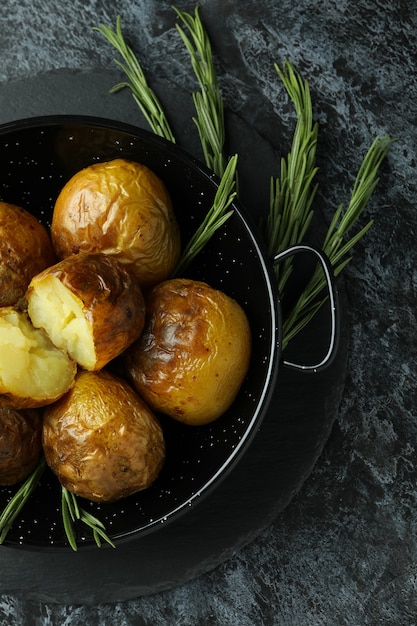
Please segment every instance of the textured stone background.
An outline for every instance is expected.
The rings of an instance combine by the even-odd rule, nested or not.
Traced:
[[[278,519],[252,543],[214,571],[172,591],[119,604],[82,607],[26,602],[10,595],[0,595],[0,624],[91,626],[113,623],[122,625],[203,625],[242,626],[397,625],[411,626],[417,623],[417,499],[416,480],[417,398],[415,382],[416,358],[416,155],[417,133],[416,38],[417,18],[412,3],[405,0],[312,1],[268,0],[201,0],[201,13],[212,38],[227,106],[269,139],[278,152],[286,151],[293,123],[292,112],[272,66],[288,57],[310,82],[316,117],[320,123],[320,185],[319,208],[328,220],[339,202],[346,202],[360,160],[375,135],[388,133],[398,138],[381,173],[381,181],[368,210],[376,222],[365,241],[355,249],[353,261],[346,271],[350,314],[351,342],[347,383],[337,421],[321,459],[300,493]],[[0,4],[0,84],[55,69],[114,69],[114,51],[90,28],[101,22],[112,25],[120,13],[125,30],[147,72],[191,90],[195,87],[187,56],[176,32],[170,1],[89,0],[60,3],[49,0],[21,0],[18,4],[5,0]],[[195,3],[177,2],[178,7],[192,11]]]

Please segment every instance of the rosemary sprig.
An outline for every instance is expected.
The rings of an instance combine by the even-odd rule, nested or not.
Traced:
[[[220,182],[211,208],[207,213],[202,223],[190,240],[185,248],[173,273],[173,277],[181,275],[191,262],[208,242],[216,230],[222,226],[233,213],[233,210],[227,211],[229,207],[236,195],[235,187],[236,179],[236,171],[238,155],[235,155],[230,158]]]
[[[282,70],[276,63],[275,68],[287,92],[294,104],[297,120],[292,142],[291,150],[286,159],[281,159],[280,177],[271,181],[270,207],[266,222],[263,226],[263,233],[271,258],[288,247],[303,241],[308,231],[314,212],[312,207],[318,184],[313,184],[317,169],[315,164],[318,130],[318,124],[313,122],[312,104],[308,82],[304,81],[289,61],[286,61]],[[348,235],[361,216],[378,182],[377,173],[392,141],[389,137],[375,139],[368,151],[358,172],[347,209],[343,213],[343,204],[338,207],[329,226],[322,248],[327,255],[335,275],[339,274],[350,260],[347,255],[353,246],[362,238],[372,225],[372,220],[349,239]],[[308,324],[327,299],[326,297],[319,298],[326,284],[321,267],[317,266],[309,282],[284,321],[282,346],[283,350],[292,339]],[[292,257],[274,267],[281,298],[285,298],[285,285],[292,271]]]
[[[116,20],[115,30],[103,24],[92,29],[101,33],[119,53],[123,60],[115,59],[116,64],[122,69],[127,76],[129,80],[114,85],[109,93],[115,93],[126,87],[130,89],[134,99],[141,110],[150,127],[154,133],[166,139],[175,143],[175,139],[164,110],[156,94],[149,86],[145,75],[139,62],[131,48],[126,42],[123,35],[121,25],[121,19],[119,15]]]
[[[237,171],[237,154],[229,160],[223,155],[224,137],[224,113],[222,100],[213,61],[210,40],[200,18],[197,6],[194,16],[172,7],[190,32],[192,40],[186,35],[184,30],[177,23],[177,28],[190,54],[193,67],[201,88],[201,93],[192,94],[198,117],[193,119],[198,129],[207,166],[222,179],[212,207],[183,252],[174,272],[175,276],[183,271],[206,244],[216,230],[220,228],[234,211],[225,212],[237,194],[234,190]],[[162,106],[156,95],[149,87],[140,64],[131,48],[127,44],[122,33],[120,15],[116,22],[115,30],[102,24],[97,30],[119,51],[125,63],[115,60],[130,79],[130,83],[123,82],[113,87],[112,93],[126,86],[131,88],[134,97],[154,132],[171,141],[175,141]]]
[[[176,24],[177,29],[190,56],[192,66],[201,90],[192,94],[197,116],[192,118],[197,127],[205,160],[207,166],[221,178],[227,165],[227,159],[224,153],[225,131],[223,99],[221,95],[216,70],[214,65],[211,44],[209,37],[199,15],[199,6],[196,7],[194,15],[181,11],[174,6],[173,8],[179,18],[190,33],[190,38],[180,25]]]
[[[379,180],[378,171],[393,141],[388,135],[382,138],[376,137],[365,155],[356,177],[349,203],[345,211],[342,203],[338,207],[328,228],[322,248],[327,255],[332,266],[335,276],[339,275],[351,259],[348,255],[350,251],[372,226],[373,220],[369,220],[359,231],[348,239],[348,235],[361,216]],[[283,326],[283,349],[287,346],[290,340],[309,324],[311,320],[327,299],[326,297],[318,299],[325,286],[325,280],[321,269],[317,266],[307,286],[299,297],[292,310],[286,317]]]
[[[3,510],[0,516],[0,544],[2,544],[6,538],[11,527],[37,486],[46,466],[46,462],[43,456],[42,456],[37,466],[22,484],[18,490]]]
[[[269,214],[262,230],[270,257],[303,240],[310,224],[313,214],[312,205],[317,188],[313,183],[318,168],[315,165],[318,129],[318,124],[313,122],[312,104],[308,82],[302,79],[291,63],[286,61],[282,70],[276,63],[275,68],[295,106],[297,121],[292,141],[291,150],[286,159],[282,157],[280,165],[280,177],[271,180]],[[292,258],[288,258],[282,263],[274,267],[279,293],[283,296],[287,281],[292,271]]]
[[[75,495],[62,486],[61,501],[61,509],[64,528],[69,544],[74,551],[78,550],[76,535],[74,528],[74,523],[78,521],[92,529],[95,542],[98,547],[102,545],[101,540],[104,540],[114,548],[114,544],[108,536],[104,525],[101,521],[78,505],[77,499]]]

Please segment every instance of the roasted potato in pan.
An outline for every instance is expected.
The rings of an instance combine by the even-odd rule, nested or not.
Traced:
[[[0,404],[0,485],[4,486],[15,484],[26,479],[36,467],[42,454],[42,446],[41,442],[42,432],[42,416],[39,410],[33,410],[19,411]]]
[[[81,366],[88,370],[99,370],[140,336],[145,321],[145,304],[140,286],[116,259],[103,254],[91,254],[81,253],[67,258],[46,269],[31,280],[26,296],[29,315],[35,327],[44,329],[54,345],[66,352]]]
[[[134,386],[153,410],[161,412],[187,424],[198,425],[209,423],[223,414],[233,401],[247,373],[251,350],[251,335],[248,320],[243,310],[237,302],[222,292],[211,287],[205,283],[188,279],[172,279],[163,282],[153,288],[147,299],[147,320],[141,336],[127,351],[124,358],[128,377]]]
[[[116,159],[111,161],[94,164],[78,172],[65,184],[56,201],[53,213],[51,233],[55,249],[60,259],[79,252],[100,252],[115,256],[139,281],[143,288],[153,285],[168,277],[176,265],[180,252],[180,233],[173,210],[170,196],[163,182],[147,166],[123,159]]]
[[[25,311],[18,310],[12,307],[1,307],[0,315],[0,404],[14,408],[33,408],[42,406],[53,402],[64,394],[73,384],[76,372],[76,365],[74,361],[54,345],[43,330],[35,329]]]
[[[45,268],[54,263],[56,259],[51,240],[47,231],[33,215],[21,207],[5,202],[0,202],[0,306],[11,306],[16,304],[24,295],[31,278]]]
[[[74,386],[63,398],[45,410],[43,430],[43,447],[47,463],[63,485],[70,491],[89,500],[100,502],[117,500],[149,487],[159,474],[165,459],[165,446],[162,429],[157,419],[133,389],[123,380],[102,369],[99,373],[80,370]]]

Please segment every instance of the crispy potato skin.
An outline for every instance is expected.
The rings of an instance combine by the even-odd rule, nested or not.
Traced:
[[[180,231],[174,215],[170,196],[163,182],[147,166],[123,159],[117,159],[107,162],[94,164],[76,173],[64,186],[56,201],[53,214],[51,233],[55,249],[59,259],[80,252],[100,252],[115,255],[138,280],[142,287],[149,287],[167,278],[174,268],[180,253]]]
[[[4,486],[15,484],[27,478],[37,465],[40,459],[42,451],[41,439],[42,431],[42,417],[40,412],[33,410],[19,411],[0,405],[0,485]]]
[[[0,307],[0,330],[2,338],[0,349],[0,405],[6,406],[13,409],[29,409],[38,408],[54,402],[66,392],[74,382],[77,369],[76,363],[54,346],[45,333],[41,330],[33,327],[26,311],[11,307]],[[13,380],[9,378],[12,369],[14,371]]]
[[[147,321],[140,339],[129,348],[125,355],[125,363],[128,376],[134,386],[153,410],[164,413],[179,421],[192,425],[199,425],[211,422],[223,414],[233,401],[247,373],[251,350],[251,333],[246,315],[237,302],[223,293],[202,282],[185,279],[172,279],[159,284],[151,291],[147,300]]]
[[[73,493],[93,501],[101,502],[118,500],[150,486],[159,474],[165,458],[165,445],[162,430],[156,417],[128,384],[121,379],[103,370],[99,372],[80,371],[74,386],[66,396],[45,410],[43,430],[43,448],[47,462],[62,484]]]
[[[141,288],[138,283],[117,260],[104,254],[91,254],[82,253],[66,258],[45,270],[33,278],[27,291],[27,298],[29,305],[29,313],[32,295],[45,278],[53,275],[74,295],[82,302],[85,317],[89,320],[96,353],[96,362],[91,369],[98,370],[102,368],[139,337],[144,325],[145,317],[145,303]]]
[[[56,261],[55,255],[51,240],[47,231],[34,216],[24,209],[13,204],[0,201],[0,306],[6,306],[15,305],[24,295],[27,287],[32,277],[39,272]]]

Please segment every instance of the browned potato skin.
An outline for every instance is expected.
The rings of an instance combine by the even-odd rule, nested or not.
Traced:
[[[247,373],[251,350],[251,335],[247,317],[237,302],[223,293],[202,282],[185,279],[171,279],[160,284],[151,291],[147,300],[147,321],[140,339],[125,352],[125,363],[128,376],[134,386],[153,410],[164,413],[179,421],[192,425],[206,424],[220,417],[232,403]]]
[[[165,459],[165,446],[162,429],[157,419],[126,381],[103,370],[99,372],[80,371],[74,386],[66,396],[45,410],[43,432],[43,445],[46,461],[63,486],[75,494],[96,502],[106,502],[118,500],[150,486],[158,476]]]
[[[59,259],[80,252],[102,252],[116,256],[139,281],[142,287],[149,287],[168,277],[176,265],[180,252],[180,231],[174,215],[170,196],[163,182],[148,167],[122,158],[107,162],[94,164],[76,173],[64,186],[56,201],[50,233]]]
[[[36,274],[56,261],[55,255],[51,240],[47,231],[33,215],[21,207],[5,202],[0,202],[0,306],[8,306],[15,305],[24,295],[31,278]]]
[[[137,339],[142,331],[145,320],[145,303],[141,287],[116,259],[103,254],[93,254],[82,253],[66,258],[43,271],[32,279],[27,292],[27,298],[30,298],[31,291],[36,290],[37,285],[46,275],[56,276],[62,284],[82,301],[86,317],[91,321],[96,354],[95,370],[101,369]]]
[[[0,405],[0,486],[13,485],[27,478],[39,462],[42,451],[41,439],[42,431],[42,417],[40,412],[33,410],[19,411]]]

